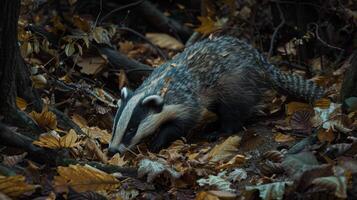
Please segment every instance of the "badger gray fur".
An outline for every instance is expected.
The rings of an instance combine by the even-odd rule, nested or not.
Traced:
[[[241,40],[227,36],[202,40],[187,48],[168,62],[155,69],[152,73],[135,92],[123,89],[119,107],[114,120],[113,135],[109,147],[109,152],[124,152],[147,138],[152,138],[149,147],[153,152],[166,147],[173,141],[185,135],[198,123],[204,110],[207,109],[215,112],[218,116],[221,133],[234,133],[240,129],[245,120],[252,116],[262,98],[264,93],[273,86],[276,89],[283,90],[290,94],[304,99],[311,102],[324,96],[324,90],[310,81],[298,76],[284,73],[272,65],[254,48]]]

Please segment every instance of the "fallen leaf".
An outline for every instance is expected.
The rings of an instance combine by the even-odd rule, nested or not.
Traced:
[[[312,184],[321,189],[324,189],[328,191],[334,192],[335,196],[339,198],[343,199],[347,198],[347,179],[343,176],[330,176],[328,177],[323,177],[315,178],[312,182]]]
[[[180,50],[184,48],[184,45],[179,41],[173,37],[167,34],[163,33],[146,33],[146,37],[154,44],[161,48],[164,48],[172,50]]]
[[[88,123],[86,119],[85,119],[81,116],[77,114],[73,114],[71,118],[73,121],[74,122],[81,128],[86,127]]]
[[[215,146],[207,155],[208,160],[211,162],[223,162],[228,159],[230,158],[237,153],[238,147],[240,143],[241,139],[241,137],[237,136],[232,136],[228,138],[224,141],[224,142]]]
[[[80,71],[85,74],[90,75],[96,74],[103,69],[103,68],[106,64],[107,63],[106,60],[99,56],[95,57],[79,57],[77,61],[77,65],[81,67],[81,69]]]
[[[57,121],[56,116],[53,112],[49,111],[48,112],[48,107],[45,107],[42,111],[41,113],[36,113],[38,112],[33,111],[29,114],[37,123],[39,126],[43,128],[48,130],[49,129],[55,130],[57,127]]]
[[[85,32],[89,32],[91,27],[90,26],[90,25],[87,20],[84,19],[77,15],[75,15],[71,18],[73,19],[73,24],[81,30]]]
[[[207,35],[216,31],[221,28],[219,27],[218,27],[215,21],[211,19],[211,17],[206,16],[208,17],[199,16],[198,19],[201,23],[201,25],[197,28],[194,30],[196,31],[203,34],[203,35]]]
[[[79,145],[79,143],[77,143],[78,137],[77,133],[72,129],[70,129],[68,133],[64,136],[60,138],[60,144],[61,148],[72,148]]]
[[[165,164],[162,163],[157,161],[153,161],[148,159],[142,159],[139,164],[138,173],[138,177],[145,177],[143,176],[147,175],[147,182],[151,182],[156,178],[165,172],[169,174],[170,177],[172,182],[180,177],[181,177],[181,173],[178,172],[174,169],[169,166],[165,163]]]
[[[332,129],[324,130],[326,129],[319,129],[318,134],[317,132],[317,136],[320,142],[326,142],[330,143],[334,141],[335,137],[335,135]]]
[[[125,161],[124,159],[124,155],[122,156],[121,157],[119,153],[117,153],[107,162],[110,164],[122,167],[127,164],[128,161]]]
[[[313,111],[313,109],[309,104],[297,102],[291,102],[286,105],[286,114],[287,116],[291,116],[293,113],[298,111],[305,110],[309,111],[309,110]]]
[[[65,136],[61,137],[60,137],[56,131],[50,131],[49,133],[41,134],[38,140],[37,140],[32,143],[38,146],[52,149],[67,148],[72,148],[77,146],[80,144],[76,141],[78,140],[78,136],[74,130],[72,128]]]
[[[217,166],[217,169],[226,169],[230,168],[228,169],[234,168],[240,166],[244,164],[246,160],[246,157],[243,155],[238,154],[238,155],[235,156],[230,160],[226,163],[220,164],[222,165]]]
[[[276,134],[274,139],[275,139],[276,142],[280,142],[284,143],[287,142],[291,142],[295,140],[295,138],[293,136],[284,134],[279,132],[279,133]]]
[[[259,197],[264,200],[282,200],[284,195],[286,186],[290,186],[294,183],[293,182],[287,181],[283,182],[278,182],[267,184],[255,186],[246,186],[246,190],[252,192],[256,191],[257,189],[259,192]]]
[[[19,97],[16,97],[16,104],[19,109],[23,111],[26,110],[27,106],[27,104],[26,100],[23,99]]]
[[[98,139],[102,144],[109,144],[109,143],[111,139],[111,135],[108,131],[100,129],[101,128],[95,127],[86,127],[82,128],[82,131],[87,134],[90,138],[94,139]]]
[[[95,141],[90,138],[89,137],[86,141],[85,145],[90,151],[91,152],[98,158],[101,162],[106,163],[108,162],[108,158],[107,158],[106,154],[103,153],[99,146]]]
[[[320,99],[319,99],[314,102],[314,106],[317,107],[324,109],[329,108],[331,103],[332,102],[328,99],[324,98]]]
[[[20,175],[15,175],[17,176],[10,176],[8,177],[0,176],[0,192],[10,197],[14,198],[19,197],[25,193],[30,193],[34,192],[37,186],[28,184],[25,181],[25,177]]]
[[[54,186],[56,190],[60,190],[65,189],[69,187],[73,188],[76,192],[95,191],[101,191],[105,190],[108,191],[112,191],[116,189],[120,186],[120,182],[113,176],[95,168],[88,165],[83,166],[79,165],[70,165],[67,167],[58,166],[57,169],[59,176],[55,176],[54,181]]]
[[[224,175],[224,173],[221,173],[216,176],[212,175],[209,175],[208,179],[202,178],[198,180],[197,179],[197,183],[201,186],[207,185],[216,187],[219,190],[229,192],[235,192],[235,190],[231,188],[231,183],[223,177]]]
[[[23,153],[18,155],[8,156],[4,156],[2,163],[7,166],[12,167],[19,163],[23,161],[27,154],[27,152],[25,152]]]

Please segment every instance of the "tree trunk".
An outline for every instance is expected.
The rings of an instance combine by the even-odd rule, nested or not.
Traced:
[[[3,0],[0,10],[0,89],[1,93],[0,98],[0,115],[3,115],[4,121],[16,125],[34,125],[33,121],[24,113],[20,112],[17,108],[16,103],[16,97],[18,96],[24,98],[30,103],[32,103],[37,110],[42,106],[37,94],[33,90],[31,81],[29,77],[29,71],[21,56],[18,44],[17,35],[17,24],[19,16],[20,6],[20,0]]]

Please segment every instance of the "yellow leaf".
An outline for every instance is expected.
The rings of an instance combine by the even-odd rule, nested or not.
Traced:
[[[123,166],[129,161],[125,161],[124,159],[124,155],[122,156],[121,157],[119,153],[115,154],[108,162],[110,164],[122,167]]]
[[[314,106],[317,107],[324,109],[326,109],[330,107],[331,101],[329,99],[323,98],[321,99],[319,99],[314,102]]]
[[[216,26],[216,22],[209,17],[207,17],[199,16],[198,18],[201,23],[201,25],[197,28],[194,30],[196,31],[203,34],[203,35],[207,35],[221,28]]]
[[[60,140],[60,138],[55,131],[50,131],[52,132],[41,134],[40,137],[39,136],[38,140],[34,141],[33,144],[42,147],[44,147],[52,149],[56,149],[61,147]]]
[[[286,142],[290,142],[295,140],[296,139],[292,136],[280,133],[277,133],[275,136],[275,141],[278,142],[282,142],[282,143]]]
[[[17,176],[10,176],[8,177],[0,176],[0,192],[6,194],[6,195],[14,198],[22,195],[25,193],[34,192],[34,191],[37,186],[28,184],[25,181],[25,177],[20,175],[15,175]]]
[[[59,175],[55,177],[54,182],[55,189],[66,187],[64,188],[72,187],[74,190],[78,192],[93,191],[112,191],[120,186],[120,182],[113,176],[95,168],[87,165],[86,166],[76,165],[69,165],[69,167],[64,167],[60,166],[56,169]]]
[[[29,114],[37,123],[39,126],[45,129],[51,129],[53,130],[57,128],[57,122],[56,115],[52,112],[50,110],[49,112],[47,107],[45,107],[41,113],[36,113],[38,112],[33,111]]]
[[[331,128],[327,130],[323,129],[319,129],[318,134],[317,132],[317,136],[320,142],[326,142],[330,143],[334,141],[335,137],[333,130]]]
[[[287,104],[285,109],[286,113],[286,115],[291,116],[294,112],[298,111],[305,110],[313,111],[312,107],[308,104],[299,102],[291,102]]]
[[[60,138],[60,147],[65,148],[71,148],[76,146],[80,143],[77,143],[78,137],[78,136],[74,130],[72,128],[66,135]]]
[[[232,136],[228,138],[227,138],[224,142],[215,146],[208,154],[208,159],[212,162],[225,161],[225,160],[230,158],[237,153],[238,147],[240,143],[241,139],[241,137],[237,136]]]
[[[152,43],[160,47],[160,48],[164,48],[172,50],[180,50],[184,48],[184,45],[179,41],[173,37],[167,34],[163,33],[147,33],[146,36]]]
[[[27,106],[27,102],[23,99],[19,97],[16,97],[16,104],[19,109],[23,111],[26,110]]]

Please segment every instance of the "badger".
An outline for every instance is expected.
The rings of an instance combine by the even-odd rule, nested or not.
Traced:
[[[213,111],[218,117],[219,128],[218,133],[233,134],[240,130],[246,120],[253,116],[265,93],[273,88],[310,102],[323,97],[325,90],[311,81],[297,75],[284,73],[265,59],[263,55],[245,41],[229,36],[220,36],[202,40],[190,46],[171,60],[154,69],[148,78],[134,91],[124,87],[121,91],[121,98],[118,102],[118,109],[114,121],[112,138],[108,149],[109,153],[123,153],[149,138],[148,148],[154,152],[169,146],[173,141],[186,136],[189,131],[193,129],[202,117],[205,110]]]

